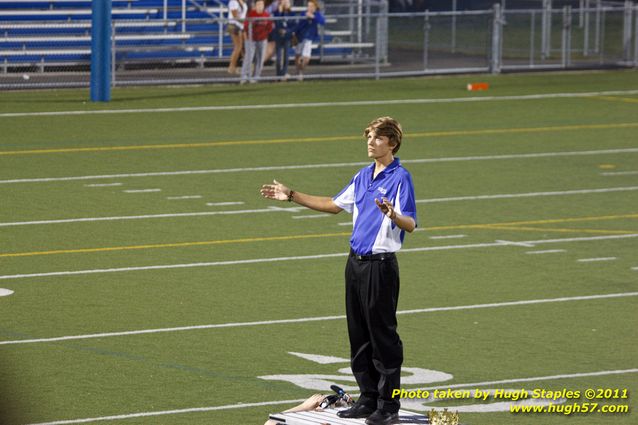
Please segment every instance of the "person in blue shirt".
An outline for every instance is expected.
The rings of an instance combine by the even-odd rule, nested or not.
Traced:
[[[288,58],[294,28],[296,22],[292,16],[295,16],[291,9],[291,5],[290,0],[279,0],[277,7],[273,13],[274,17],[278,18],[275,22],[275,28],[273,32],[273,37],[275,41],[276,65],[276,75],[287,78],[287,72],[289,59]]]
[[[317,0],[308,0],[306,12],[301,17],[293,31],[297,39],[295,62],[298,74],[300,80],[303,80],[303,73],[311,59],[312,47],[312,43],[318,38],[319,32],[318,25],[325,25],[325,18],[321,13]]]
[[[417,225],[416,204],[411,174],[401,165],[399,158],[394,156],[400,148],[403,132],[400,124],[391,117],[381,117],[372,121],[365,130],[368,157],[374,162],[357,172],[346,187],[334,197],[315,196],[296,191],[275,180],[270,184],[262,185],[261,195],[269,199],[293,202],[311,209],[335,214],[345,210],[353,214],[353,230],[350,240],[350,253],[346,264],[345,283],[347,321],[351,352],[351,367],[360,389],[361,396],[352,408],[339,412],[339,416],[346,418],[366,418],[367,425],[384,425],[398,422],[399,399],[392,398],[392,389],[400,389],[400,376],[403,359],[403,346],[397,331],[396,314],[399,290],[399,270],[395,252],[400,249],[406,232],[413,232]]]

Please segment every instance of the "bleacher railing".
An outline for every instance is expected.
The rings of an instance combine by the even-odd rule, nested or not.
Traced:
[[[548,69],[579,69],[609,67],[638,67],[638,6],[630,1],[614,6],[592,1],[593,7],[574,8],[569,5],[561,8],[503,9],[499,3],[487,10],[407,13],[389,13],[382,6],[366,11],[344,4],[343,12],[326,15],[327,23],[313,49],[311,64],[304,74],[304,80],[338,78],[374,78],[459,73]],[[113,22],[112,55],[114,86],[159,84],[238,83],[242,77],[226,73],[232,44],[226,32],[227,19],[223,15],[204,19],[168,19],[118,20]],[[86,87],[89,83],[90,43],[90,22],[0,21],[0,89],[51,87]],[[267,63],[258,81],[280,81],[271,64]],[[296,79],[293,52],[291,48],[290,80]]]

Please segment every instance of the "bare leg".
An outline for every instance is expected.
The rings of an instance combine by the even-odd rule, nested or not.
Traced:
[[[267,63],[273,56],[275,52],[275,42],[273,41],[269,41],[267,44],[266,55],[265,53],[264,63]]]
[[[295,57],[295,63],[297,71],[297,72],[301,72],[302,70],[301,56],[297,55]]]
[[[304,71],[308,64],[311,58],[307,57],[297,57],[296,59],[298,75],[298,79],[299,81],[303,81],[304,75]]]
[[[237,63],[242,51],[243,43],[242,37],[241,33],[231,33],[231,36],[233,44],[233,51],[231,55],[228,69],[228,73],[232,74],[236,74]]]

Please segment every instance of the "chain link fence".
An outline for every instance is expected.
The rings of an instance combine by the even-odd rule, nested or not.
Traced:
[[[636,8],[629,2],[624,7],[604,6],[602,2],[596,2],[596,6],[576,9],[567,4],[560,9],[545,8],[540,10],[505,10],[502,15],[504,21],[501,69],[511,70],[541,68],[585,68],[611,66],[636,66],[635,38],[635,24]],[[590,2],[582,2],[588,7]]]
[[[326,24],[313,44],[312,59],[303,79],[355,78],[379,78],[392,76],[547,69],[565,69],[638,66],[638,5],[631,1],[610,3],[597,0],[526,0],[521,2],[500,1],[485,9],[389,13],[388,3],[368,1],[333,1],[325,6]],[[130,5],[113,17],[111,45],[112,86],[159,84],[238,83],[242,77],[226,73],[233,46],[227,31],[227,12],[224,5],[216,1],[203,4],[152,9],[136,9]],[[90,84],[91,22],[86,18],[56,20],[44,19],[7,19],[8,13],[0,13],[0,89],[55,87],[85,87]],[[279,81],[272,62],[268,60],[258,81]],[[290,79],[295,80],[294,49],[290,48]],[[195,8],[199,17],[189,17],[190,8]],[[296,7],[298,14],[304,7]]]

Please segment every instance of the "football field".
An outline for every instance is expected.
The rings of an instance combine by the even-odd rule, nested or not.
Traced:
[[[335,383],[356,394],[356,385],[349,372],[343,277],[352,218],[346,211],[333,216],[261,198],[259,188],[275,179],[302,193],[335,196],[368,161],[362,129],[375,117],[389,115],[401,121],[405,133],[399,157],[414,179],[419,228],[407,237],[398,258],[402,275],[398,322],[405,353],[403,389],[576,391],[581,397],[535,400],[543,406],[582,406],[595,412],[511,413],[508,398],[403,399],[403,408],[423,413],[445,407],[459,411],[463,425],[638,424],[638,206],[638,73],[634,71],[596,72],[269,84],[115,89],[109,104],[90,104],[86,90],[0,92],[0,286],[7,295],[0,297],[0,424],[262,424],[272,412],[283,411]],[[465,85],[476,80],[492,84],[487,92],[466,92]]]

